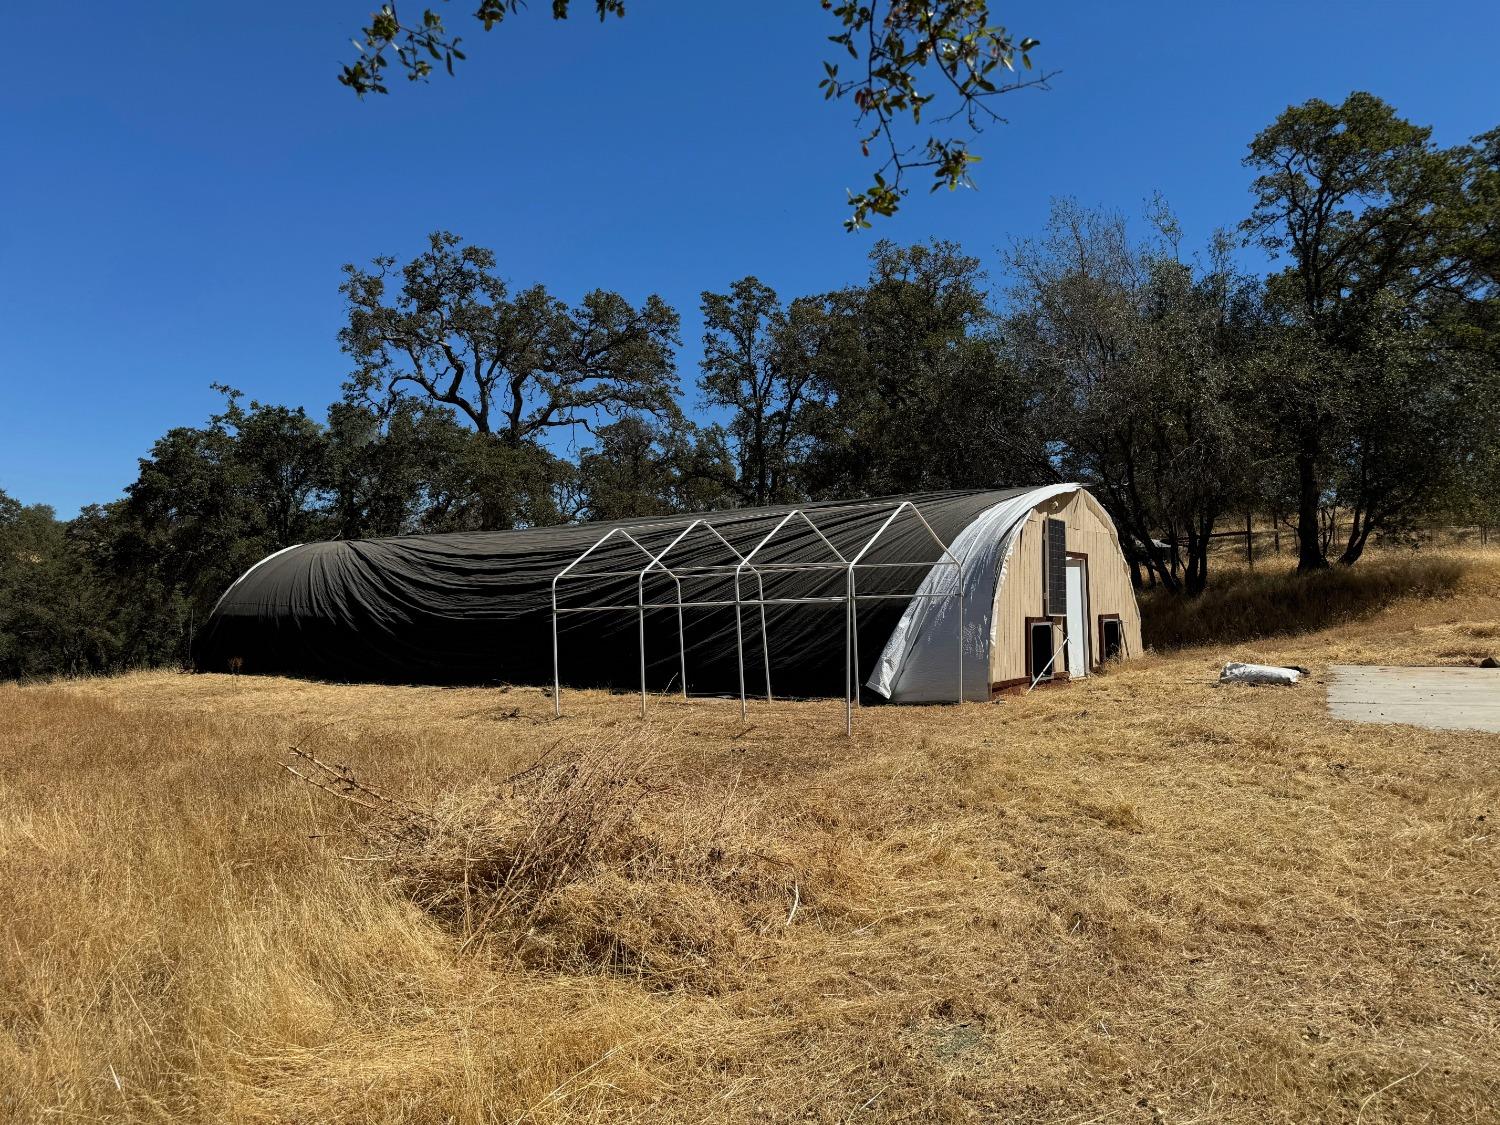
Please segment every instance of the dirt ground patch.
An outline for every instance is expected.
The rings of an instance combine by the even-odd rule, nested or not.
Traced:
[[[1442,596],[1396,599],[1356,622],[1255,647],[1207,646],[1139,659],[1092,680],[983,706],[865,709],[845,740],[840,702],[758,705],[744,728],[731,702],[658,700],[644,729],[630,697],[567,692],[560,721],[543,691],[333,686],[282,679],[156,673],[0,690],[0,1120],[479,1121],[1492,1121],[1500,1117],[1499,735],[1340,724],[1325,714],[1323,672],[1330,663],[1454,663],[1500,628],[1500,568],[1475,556]],[[602,858],[550,905],[570,928],[521,932],[511,944],[467,943],[452,920],[423,909],[359,838],[358,816],[278,768],[294,744],[416,803],[433,802],[586,746],[635,745],[660,791],[643,830],[671,862]],[[1313,682],[1294,689],[1218,688],[1214,674],[1228,658],[1308,664]],[[731,911],[720,884],[695,873],[714,854],[763,857]],[[564,944],[567,956],[537,956],[528,939]]]

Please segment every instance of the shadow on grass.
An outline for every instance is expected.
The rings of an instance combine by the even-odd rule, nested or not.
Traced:
[[[1213,643],[1229,643],[1312,632],[1372,614],[1402,598],[1441,597],[1452,593],[1467,567],[1462,560],[1447,557],[1370,559],[1351,568],[1336,566],[1329,570],[1305,575],[1267,568],[1220,571],[1211,575],[1209,589],[1195,600],[1152,590],[1140,596],[1144,644],[1159,650]]]

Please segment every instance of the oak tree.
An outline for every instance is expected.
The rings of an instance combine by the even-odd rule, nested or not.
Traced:
[[[727,293],[702,293],[704,330],[700,385],[706,407],[730,410],[728,421],[722,425],[722,441],[735,464],[731,486],[739,503],[760,506],[798,497],[801,487],[797,473],[811,445],[815,376],[829,349],[831,323],[821,301],[801,297],[785,307],[773,289],[751,276],[733,283]]]
[[[1334,501],[1352,507],[1353,519],[1339,561],[1357,561],[1371,530],[1400,519],[1425,503],[1439,483],[1425,475],[1409,477],[1430,429],[1416,419],[1463,425],[1464,365],[1442,355],[1444,340],[1428,335],[1426,348],[1391,347],[1393,324],[1398,333],[1452,319],[1453,309],[1483,297],[1485,232],[1497,221],[1481,145],[1440,148],[1431,140],[1431,129],[1409,123],[1373,94],[1354,92],[1338,106],[1315,99],[1287,109],[1252,141],[1245,163],[1257,171],[1254,210],[1242,226],[1248,236],[1288,264],[1268,281],[1268,298],[1287,328],[1307,333],[1325,360],[1317,370],[1299,363],[1268,405],[1296,467],[1299,570],[1326,568],[1323,509]],[[1405,425],[1384,406],[1405,399],[1412,425]],[[1405,475],[1411,488],[1380,485]]]
[[[591,428],[628,414],[664,417],[674,415],[677,386],[674,355],[679,321],[676,313],[654,294],[637,307],[617,293],[596,289],[571,308],[538,284],[515,293],[497,274],[495,254],[486,248],[466,245],[454,233],[431,234],[428,249],[398,269],[394,257],[376,258],[371,268],[345,266],[348,323],[340,333],[341,344],[357,364],[345,389],[350,399],[388,410],[407,399],[450,408],[486,440],[480,475],[531,480],[526,492],[535,502],[534,470],[546,460],[545,438],[561,428]],[[514,504],[486,512],[483,526],[513,527],[519,514]]]

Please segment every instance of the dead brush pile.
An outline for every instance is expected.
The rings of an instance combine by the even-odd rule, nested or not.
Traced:
[[[443,793],[425,802],[388,795],[341,767],[294,748],[288,770],[349,806],[347,831],[359,844],[358,854],[345,856],[383,870],[396,890],[455,935],[466,954],[514,959],[528,968],[568,972],[606,971],[636,977],[652,988],[716,992],[734,986],[753,959],[750,946],[784,929],[798,908],[802,891],[793,859],[768,852],[765,810],[731,791],[709,804],[680,784],[641,738],[595,744],[570,753],[550,753],[528,768],[498,781]]]

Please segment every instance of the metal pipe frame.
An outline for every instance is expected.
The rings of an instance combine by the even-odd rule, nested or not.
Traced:
[[[560,717],[560,677],[557,592],[559,582],[616,534],[627,540],[651,560],[652,554],[627,531],[621,528],[614,528],[607,532],[554,577],[551,584],[552,618],[552,641],[554,672],[554,717]],[[641,688],[644,696],[644,676]]]
[[[679,672],[684,700],[688,697],[685,650],[684,608],[736,604],[704,601],[689,602],[684,599],[680,574],[662,562],[666,555],[699,526],[703,526],[740,561],[744,557],[711,523],[700,518],[681,531],[662,551],[654,555],[625,529],[616,528],[609,531],[554,577],[552,585],[554,684],[554,715],[560,718],[560,655],[557,619],[562,613],[632,611],[639,615],[638,635],[642,718],[647,717],[647,688],[645,646],[645,610],[658,608],[676,608],[679,632]],[[640,571],[587,571],[587,577],[633,577],[637,579],[638,593],[636,606],[607,606],[559,607],[557,600],[558,583],[595,551],[615,535],[621,536],[646,555],[649,561]],[[657,569],[672,578],[677,590],[677,599],[673,602],[647,602],[644,597],[644,582],[647,574]],[[758,571],[752,567],[758,582],[763,647],[766,653],[767,688],[769,697],[769,652],[765,618],[763,581]],[[682,568],[682,571],[731,573],[729,563],[720,566]],[[743,637],[737,608],[737,640],[743,664]]]
[[[555,576],[552,583],[554,690],[554,715],[560,716],[559,616],[568,613],[636,612],[638,619],[642,719],[648,716],[645,646],[645,613],[647,609],[676,609],[679,634],[679,671],[684,699],[688,697],[686,665],[684,610],[691,608],[735,608],[737,660],[742,722],[748,719],[748,698],[744,657],[743,608],[749,604],[759,607],[767,702],[773,701],[766,605],[845,605],[845,735],[852,735],[852,715],[857,703],[858,644],[857,603],[877,600],[956,599],[958,616],[958,703],[964,702],[964,634],[965,600],[962,565],[912,501],[901,501],[851,559],[845,556],[802,509],[789,510],[747,554],[741,554],[707,519],[697,518],[654,555],[624,528],[611,529]],[[637,578],[636,605],[558,606],[558,583],[615,535],[631,542],[649,561],[640,570],[588,572],[588,577]],[[864,594],[857,592],[857,569],[932,568],[936,565],[955,569],[955,589],[947,592]],[[868,562],[862,561],[899,516],[908,511],[915,515],[943,556],[931,562]],[[837,562],[754,562],[755,558],[793,519],[800,519],[829,550]],[[766,598],[763,572],[844,572],[844,594],[816,597]],[[732,564],[668,567],[662,560],[699,526],[706,528],[738,561]],[[709,577],[720,575],[734,578],[734,600],[683,598],[682,578]],[[643,591],[647,575],[658,571],[673,579],[678,594],[675,602],[647,601]],[[742,577],[747,567],[756,576],[758,598],[748,599],[743,596]],[[668,524],[650,524],[633,528],[637,533]]]
[[[638,577],[638,603],[641,607],[640,658],[642,693],[642,718],[646,717],[646,674],[644,620],[644,583],[647,573],[658,567],[674,577],[678,590],[677,611],[679,631],[680,665],[683,699],[688,699],[688,691],[685,652],[684,607],[681,582],[676,573],[660,562],[682,541],[698,527],[705,527],[739,562],[735,569],[736,583],[735,594],[737,651],[742,694],[744,684],[743,633],[740,592],[738,577],[748,560],[706,519],[700,518],[693,521],[641,570]],[[759,571],[752,567],[758,583],[763,651],[765,655],[767,694],[770,698],[770,665],[763,582]],[[695,567],[694,571],[700,573],[707,568]],[[653,603],[653,608],[660,607],[661,603]],[[706,602],[692,603],[707,606]]]
[[[735,569],[734,579],[736,603],[741,602],[741,572],[793,517],[799,517],[843,565],[846,561],[843,555],[801,509],[793,509],[784,515],[780,521],[756,544]],[[740,698],[742,723],[748,719],[747,693],[745,680],[742,638],[738,644]],[[770,673],[770,654],[767,642],[765,649],[766,679],[766,694],[768,704],[772,701]],[[765,613],[765,600],[762,588],[760,611],[764,631]],[[846,626],[846,682],[849,640]]]
[[[696,600],[679,602],[671,601],[660,602],[649,601],[644,604],[646,609],[697,608],[727,608],[735,605],[750,606],[761,604],[760,599],[747,599],[737,603],[731,600]],[[855,595],[859,601],[930,599],[951,599],[954,594],[947,592],[935,593],[904,592],[900,593],[878,594],[863,593]],[[847,594],[822,597],[764,598],[764,605],[847,604]],[[637,605],[620,605],[558,607],[558,614],[585,613],[636,612]],[[938,565],[924,562],[924,566]]]

